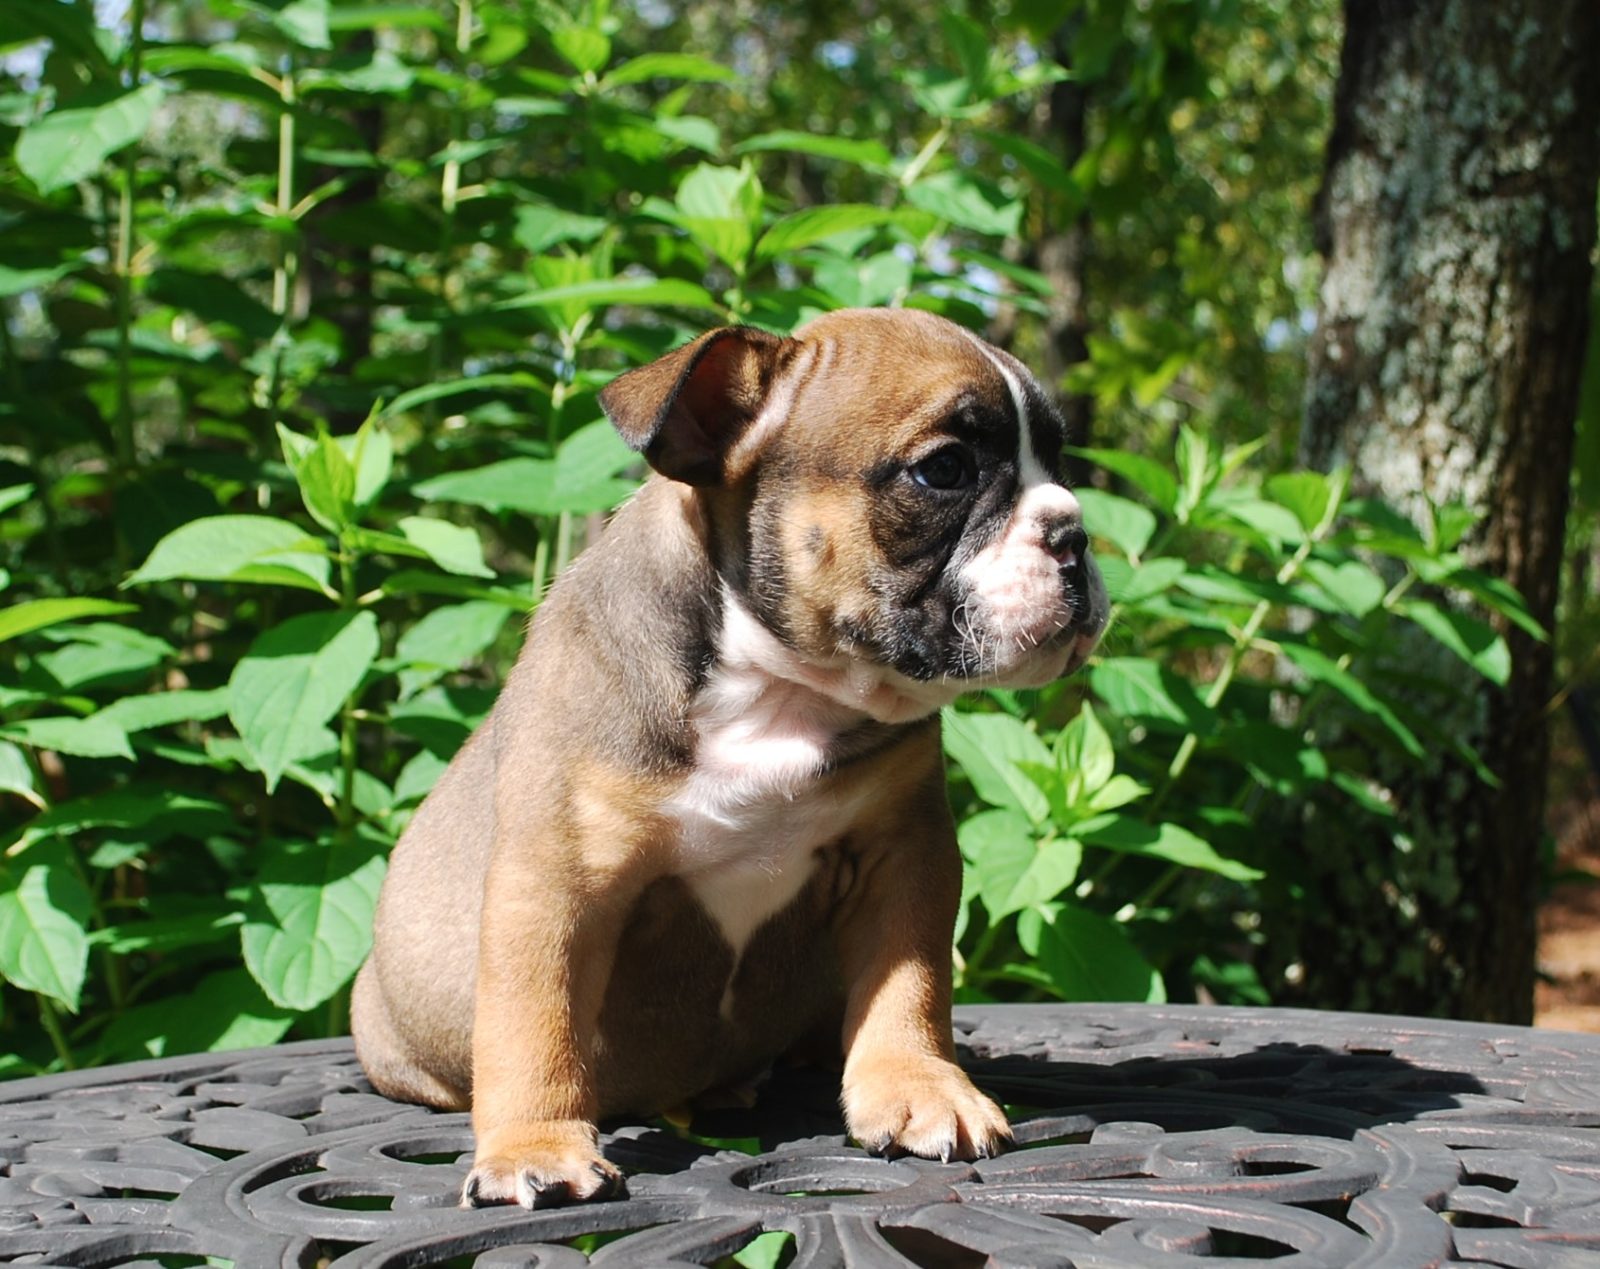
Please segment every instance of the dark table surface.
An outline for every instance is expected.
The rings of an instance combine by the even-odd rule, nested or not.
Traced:
[[[1362,1015],[1166,1006],[1090,1005],[958,1009],[963,1064],[1011,1111],[1019,1148],[978,1165],[876,1160],[845,1143],[835,1108],[836,1078],[818,1071],[780,1071],[753,1110],[701,1113],[689,1129],[698,1137],[737,1138],[744,1152],[715,1148],[661,1123],[607,1125],[605,1152],[629,1174],[630,1199],[585,1208],[460,1211],[454,1206],[472,1146],[466,1117],[391,1103],[370,1092],[346,1040],[166,1059],[0,1085],[0,1259],[56,1265],[162,1265],[427,1266],[718,1265],[766,1231],[757,1248],[799,1266],[1193,1266],[1198,1259],[1279,1266],[1600,1266],[1600,1036]]]

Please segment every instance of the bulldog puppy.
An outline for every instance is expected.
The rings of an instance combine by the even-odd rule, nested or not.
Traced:
[[[849,1133],[870,1150],[949,1160],[992,1156],[1011,1138],[1005,1117],[953,1062],[950,953],[962,868],[944,784],[937,711],[976,686],[1039,687],[1082,665],[1103,629],[1108,605],[1073,496],[1061,481],[1062,422],[1021,363],[948,321],[914,310],[856,310],[824,315],[787,339],[749,328],[718,329],[609,385],[600,402],[625,442],[643,454],[655,473],[549,593],[493,712],[450,764],[397,846],[379,904],[373,950],[355,985],[352,1018],[358,1053],[373,1085],[386,1096],[471,1113],[477,1148],[462,1203],[539,1205],[620,1195],[624,1181],[597,1148],[597,1117],[660,1112],[755,1074],[822,1028],[844,1058],[842,1102]]]

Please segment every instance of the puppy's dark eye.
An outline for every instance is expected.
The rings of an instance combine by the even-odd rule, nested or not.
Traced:
[[[913,464],[909,470],[914,480],[924,487],[937,490],[956,490],[972,484],[976,474],[976,465],[969,451],[959,445],[949,445]]]

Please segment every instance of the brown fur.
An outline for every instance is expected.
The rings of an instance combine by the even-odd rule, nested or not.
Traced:
[[[944,791],[936,715],[897,725],[863,718],[816,781],[835,806],[871,790],[854,822],[820,849],[799,896],[759,928],[738,958],[675,869],[675,822],[664,809],[696,764],[690,708],[716,656],[718,581],[748,588],[750,602],[800,655],[836,659],[853,626],[872,619],[872,597],[919,542],[917,516],[871,488],[870,472],[926,443],[960,397],[1004,408],[1005,383],[970,340],[925,314],[847,313],[820,319],[798,340],[719,330],[616,382],[602,398],[620,433],[666,474],[653,477],[547,597],[492,715],[451,764],[397,846],[379,905],[373,954],[357,981],[352,1015],[359,1055],[377,1089],[397,1098],[472,1110],[478,1156],[463,1197],[468,1203],[603,1198],[620,1191],[620,1176],[598,1153],[594,1122],[602,1114],[659,1112],[752,1075],[817,1029],[843,1018],[844,1104],[851,1133],[872,1148],[967,1159],[999,1150],[1010,1137],[1003,1115],[954,1066],[950,1027],[950,938],[960,891],[960,862]],[[750,450],[745,436],[776,391],[794,394],[782,429]]]

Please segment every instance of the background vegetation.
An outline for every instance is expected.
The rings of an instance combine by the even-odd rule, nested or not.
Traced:
[[[100,25],[87,4],[11,0],[0,94],[0,938],[7,1073],[340,1032],[388,849],[453,751],[486,711],[533,604],[641,474],[594,404],[609,377],[720,321],[787,329],[833,306],[907,304],[946,313],[1051,371],[1078,426],[1085,509],[1117,606],[1114,630],[1086,676],[1036,693],[985,693],[946,719],[968,888],[955,955],[962,998],[1291,1000],[1305,972],[1290,913],[1319,899],[1302,884],[1296,853],[1308,817],[1393,839],[1393,776],[1444,750],[1473,764],[1469,741],[1434,722],[1460,683],[1417,675],[1407,629],[1490,683],[1509,675],[1505,623],[1539,632],[1514,592],[1467,562],[1472,515],[1446,505],[1411,519],[1347,492],[1347,477],[1293,469],[1316,264],[1308,239],[1340,32],[1330,0],[1029,0],[931,19],[917,6],[553,5],[505,0],[349,5],[321,0],[143,0]]]

